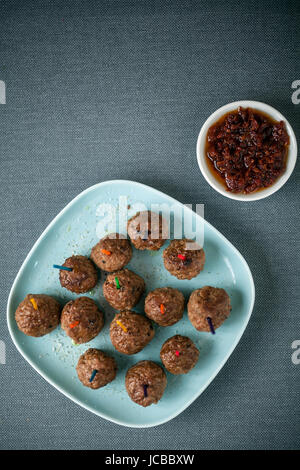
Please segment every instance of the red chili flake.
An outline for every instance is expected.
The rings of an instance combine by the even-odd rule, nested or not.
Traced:
[[[71,328],[73,328],[79,325],[80,322],[78,321],[74,321],[73,323],[68,326]]]
[[[186,256],[181,254],[176,255],[179,257],[177,258],[181,258],[180,259],[185,261],[186,260]]]
[[[101,249],[101,251],[102,253],[108,255],[106,256],[110,256],[112,254],[111,251],[105,249]]]
[[[160,310],[161,314],[164,314],[165,312],[165,307],[162,303],[160,306]]]

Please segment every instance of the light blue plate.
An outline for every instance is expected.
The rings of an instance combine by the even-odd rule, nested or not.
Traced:
[[[63,303],[77,296],[60,287],[57,270],[52,268],[52,264],[61,264],[65,258],[74,254],[89,255],[92,246],[97,242],[96,227],[104,227],[99,204],[118,204],[119,196],[126,196],[132,212],[134,203],[143,202],[149,207],[153,203],[183,206],[172,198],[152,188],[136,182],[115,180],[98,184],[84,191],[66,206],[50,224],[37,241],[26,258],[14,282],[8,300],[7,317],[10,334],[17,348],[25,358],[46,380],[76,403],[96,414],[116,423],[132,427],[149,427],[161,424],[175,417],[191,404],[205,389],[218,373],[237,345],[247,325],[253,308],[255,293],[253,279],[246,261],[230,242],[204,220],[204,248],[206,255],[205,270],[192,280],[179,281],[164,269],[162,261],[162,250],[155,252],[134,251],[133,257],[128,267],[145,278],[147,292],[161,286],[170,286],[180,289],[187,299],[192,290],[207,285],[225,288],[231,298],[233,310],[229,318],[217,331],[215,335],[196,331],[190,323],[185,312],[183,319],[171,327],[156,327],[155,339],[142,351],[134,356],[125,356],[116,352],[110,343],[109,326],[114,314],[102,295],[103,276],[94,290],[86,295],[95,299],[105,312],[106,321],[104,328],[97,338],[87,344],[75,346],[60,328],[41,338],[29,338],[18,330],[14,317],[17,306],[28,293],[43,293],[55,296]],[[136,362],[146,359],[160,362],[160,348],[165,340],[177,333],[189,336],[200,350],[199,362],[188,375],[176,376],[167,373],[168,383],[164,396],[158,404],[144,409],[132,402],[127,395],[124,384],[125,374],[128,368]],[[113,355],[118,363],[118,376],[112,383],[98,390],[92,390],[85,387],[78,380],[75,369],[79,356],[90,347],[99,348]],[[142,313],[144,298],[135,309]],[[189,211],[198,221],[200,217]]]

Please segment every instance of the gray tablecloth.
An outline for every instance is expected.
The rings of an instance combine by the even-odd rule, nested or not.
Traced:
[[[228,102],[240,99],[252,99],[267,102],[280,110],[291,123],[299,139],[300,105],[291,103],[292,81],[300,79],[299,60],[299,2],[295,1],[148,1],[0,1],[0,79],[6,82],[6,105],[0,105],[1,270],[0,291],[1,304],[0,339],[6,343],[6,365],[0,365],[1,398],[0,411],[0,447],[8,449],[191,449],[300,448],[300,414],[299,395],[300,365],[291,363],[292,341],[300,339],[299,310],[299,165],[286,185],[272,197],[254,203],[239,203],[221,196],[206,183],[198,169],[195,153],[196,138],[203,122],[215,109]],[[221,372],[201,397],[176,419],[157,428],[132,430],[108,422],[77,406],[45,382],[18,353],[8,334],[5,312],[9,290],[21,264],[36,239],[56,214],[75,196],[90,185],[113,178],[130,179],[145,183],[165,192],[185,203],[205,203],[205,217],[230,240],[246,258],[254,275],[257,297],[252,319],[239,345]]]

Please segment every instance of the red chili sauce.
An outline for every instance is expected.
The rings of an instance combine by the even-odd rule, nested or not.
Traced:
[[[283,121],[277,122],[262,112],[249,108],[239,108],[224,115],[213,125],[208,129],[206,145],[206,153],[209,166],[212,172],[225,186],[228,191],[239,193],[249,193],[272,185],[285,170],[289,142],[289,138]]]

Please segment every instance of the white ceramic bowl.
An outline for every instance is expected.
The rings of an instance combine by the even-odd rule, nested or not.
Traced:
[[[203,125],[200,131],[197,142],[197,158],[200,169],[204,177],[207,181],[216,191],[229,198],[241,201],[252,201],[262,199],[278,191],[288,180],[294,169],[297,157],[297,144],[294,132],[290,124],[281,113],[272,107],[264,103],[255,101],[245,100],[230,103],[223,106],[213,113],[206,121]],[[247,194],[235,193],[226,190],[224,186],[216,179],[208,166],[207,159],[205,152],[206,139],[208,129],[223,115],[231,111],[236,110],[239,106],[252,108],[264,112],[277,121],[284,121],[290,140],[285,172],[278,178],[272,186],[257,192]]]

